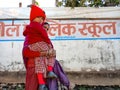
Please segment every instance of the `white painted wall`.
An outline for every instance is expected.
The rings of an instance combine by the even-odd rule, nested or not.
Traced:
[[[60,61],[64,67],[66,71],[79,71],[83,70],[85,71],[89,71],[94,70],[92,71],[109,70],[113,70],[120,69],[120,47],[119,49],[120,41],[118,40],[76,40],[78,41],[75,40],[71,41],[59,41],[53,42],[55,47],[57,51],[57,57]]]
[[[120,50],[119,45],[120,47],[120,41],[118,40],[68,40],[70,41],[64,40],[66,41],[62,40],[64,41],[52,41],[55,48],[57,52],[57,57],[56,57],[60,62],[63,66],[66,71],[79,71],[83,70],[88,71],[95,70],[99,71],[101,69],[113,70],[120,69]],[[9,42],[0,42],[0,69],[1,71],[8,70],[15,70],[15,71],[19,70],[23,70],[24,67],[22,59],[22,49],[23,43],[22,41],[18,42],[11,41]]]
[[[54,8],[54,12],[53,13],[53,8],[45,8],[45,10],[48,16],[48,18],[55,18],[52,20],[47,19],[49,20],[47,21],[51,24],[51,28],[49,33],[48,33],[52,41],[57,53],[57,57],[56,57],[60,62],[66,71],[79,71],[83,70],[87,71],[96,70],[94,71],[107,70],[115,70],[120,69],[120,20],[120,16],[119,11],[120,13],[120,8],[112,7],[114,8],[99,8],[101,9],[95,8],[84,9],[86,8],[79,9],[81,8],[74,8],[76,9],[72,10],[69,8]],[[6,13],[6,9],[2,9],[4,11],[1,11],[0,15],[3,20],[0,20],[0,71],[4,71],[7,70],[12,71],[25,70],[24,68],[22,56],[22,50],[24,38],[22,35],[24,24],[28,24],[30,22],[27,20],[16,20],[12,21],[12,19],[8,20],[4,20],[4,18],[6,19],[8,15],[5,16],[4,10],[5,10]],[[22,18],[22,15],[23,15],[24,18],[28,17],[29,9],[26,9],[27,13],[25,16],[24,14],[20,14],[18,13],[14,15],[16,16],[14,17]],[[93,28],[88,28],[94,24],[98,26]],[[14,8],[14,12],[18,11],[21,13],[22,12]],[[60,20],[53,20],[59,18],[64,18]],[[14,16],[11,12],[10,16],[11,15],[10,18]],[[107,28],[103,29],[104,26],[107,25]],[[99,18],[99,19],[100,20],[95,20],[94,18]],[[89,18],[93,18],[93,19],[94,20],[89,20]],[[111,20],[107,19],[106,18],[112,18]],[[70,12],[66,13],[66,10]],[[83,20],[79,18],[83,18],[85,20]],[[74,18],[78,18],[79,19],[74,19]],[[119,19],[114,19],[114,18],[118,18]],[[69,19],[65,19],[65,18],[69,18]],[[100,19],[101,17],[102,19],[101,21]],[[105,18],[105,19],[104,21],[103,18]],[[71,16],[72,19],[70,19]],[[82,10],[84,11],[79,11]],[[17,24],[18,26],[15,25]]]
[[[4,70],[14,71],[12,70],[16,71],[21,70],[25,70],[24,67],[22,57],[22,50],[23,42],[21,41],[22,42],[8,41],[9,42],[6,41],[4,42],[0,42],[0,71],[6,71]]]
[[[50,32],[48,33],[50,37],[52,40],[54,47],[55,48],[57,53],[57,57],[56,57],[60,62],[66,71],[79,71],[83,70],[87,71],[96,70],[94,71],[107,70],[115,70],[120,69],[120,35],[120,21],[118,20],[104,20],[106,21],[100,20],[50,20],[47,21],[51,24]],[[3,26],[1,23],[0,51],[0,71],[4,71],[7,70],[12,71],[25,70],[24,68],[22,56],[22,50],[24,37],[22,36],[23,28],[25,27],[22,25],[28,23],[28,20],[19,21],[19,20],[14,21],[14,23],[12,26],[11,21],[11,20],[6,21],[2,20],[1,22],[5,24]],[[86,36],[81,33],[78,32],[80,28],[82,31],[83,27],[87,22],[88,23],[97,23],[99,22],[103,24],[96,24],[100,26],[100,27],[104,27],[104,25],[112,26],[110,25],[113,25],[106,22],[116,22],[115,27],[116,34],[113,33],[113,28],[107,28],[106,31],[108,33],[109,31],[109,34],[105,34],[102,31],[101,33],[97,32],[100,29],[95,30],[91,29],[91,30],[96,31],[99,36],[100,34],[100,37],[94,36],[93,38],[92,35],[93,33],[88,32],[88,31],[87,27],[84,32],[88,34]],[[66,25],[73,23],[76,31],[73,34],[72,32],[75,30],[72,28],[66,29],[68,28],[64,28]],[[16,36],[16,32],[18,29],[19,36]],[[69,36],[68,33],[67,33],[69,29],[71,33]],[[15,26],[15,24],[19,24],[19,28]],[[83,26],[78,24],[79,23],[85,24],[83,25]],[[53,29],[53,27],[57,27],[58,29]],[[58,28],[58,24],[59,25],[61,25],[61,27]],[[55,34],[55,36],[51,36],[51,34]],[[16,31],[11,31],[15,28]],[[89,27],[89,24],[85,25]],[[2,33],[4,30],[4,36]],[[62,34],[58,35],[58,32],[60,33]],[[6,26],[9,24],[11,26]],[[4,27],[4,29],[1,28]]]

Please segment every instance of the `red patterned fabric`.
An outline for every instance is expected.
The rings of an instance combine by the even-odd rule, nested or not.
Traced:
[[[46,77],[47,70],[47,66],[52,66],[53,68],[53,66],[55,62],[55,61],[54,57],[50,58],[44,57],[36,57],[35,60],[35,72],[38,73],[44,73],[45,77]],[[36,51],[40,51],[41,52],[42,51],[46,51],[50,49],[52,47],[48,47],[50,46],[45,42],[36,42],[38,43],[30,44],[28,47],[31,49],[29,50]]]
[[[29,48],[29,47],[24,46],[22,52],[24,63],[24,64],[26,68],[29,67],[35,67],[35,63],[33,58],[36,57],[38,57],[42,54],[38,51],[31,51]]]

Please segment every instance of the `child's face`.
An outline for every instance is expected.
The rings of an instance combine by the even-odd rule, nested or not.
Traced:
[[[39,23],[41,23],[42,24],[44,20],[43,17],[39,17]]]
[[[39,23],[42,24],[44,20],[43,17],[36,17],[34,20],[34,21]]]

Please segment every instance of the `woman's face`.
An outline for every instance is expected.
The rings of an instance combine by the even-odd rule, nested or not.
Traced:
[[[49,29],[49,25],[48,24],[44,24],[44,28],[47,32]]]

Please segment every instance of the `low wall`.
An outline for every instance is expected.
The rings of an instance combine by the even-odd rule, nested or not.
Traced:
[[[118,85],[119,87],[120,83],[120,71],[107,71],[95,72],[97,71],[93,72],[94,71],[90,72],[86,72],[85,71],[81,72],[66,72],[67,75],[70,81],[70,84],[71,88],[75,87],[75,85],[82,85],[97,86],[111,86]],[[10,83],[14,84],[19,83],[25,83],[25,72],[9,72],[5,71],[7,72],[3,71],[5,72],[0,72],[0,83]]]

